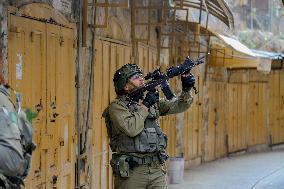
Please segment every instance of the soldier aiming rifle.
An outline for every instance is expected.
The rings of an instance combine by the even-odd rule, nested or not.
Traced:
[[[105,119],[108,135],[110,139],[110,144],[113,154],[110,162],[113,170],[115,179],[114,184],[115,189],[135,188],[136,189],[163,189],[167,187],[165,161],[169,158],[166,153],[167,141],[167,137],[163,132],[160,126],[159,120],[159,116],[162,116],[184,112],[190,107],[193,101],[193,97],[191,91],[195,84],[195,77],[189,72],[193,67],[201,63],[201,60],[196,63],[187,58],[184,63],[176,67],[169,68],[165,74],[157,70],[150,74],[151,82],[145,83],[142,70],[135,64],[127,64],[123,66],[115,72],[113,80],[115,89],[117,96],[104,111],[103,116]],[[171,91],[167,83],[167,79],[181,74],[182,90],[180,96],[175,96]],[[160,85],[168,99],[159,98],[159,92],[155,89]],[[146,90],[147,94],[144,97]]]

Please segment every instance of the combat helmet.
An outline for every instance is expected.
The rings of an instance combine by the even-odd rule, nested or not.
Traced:
[[[124,90],[123,89],[126,84],[131,77],[136,74],[143,74],[142,70],[141,69],[138,65],[129,63],[129,64],[124,65],[119,69],[115,72],[113,80],[114,85],[115,89],[115,91],[118,95],[122,95],[124,94]]]

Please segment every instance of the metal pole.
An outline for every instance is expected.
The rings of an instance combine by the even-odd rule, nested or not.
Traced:
[[[250,0],[250,29],[253,29],[253,13],[252,0]]]
[[[87,36],[88,20],[88,0],[83,0],[83,6],[82,21],[82,46],[85,47],[87,46]]]
[[[135,38],[136,34],[134,33],[136,32],[135,27],[135,6],[136,0],[130,0],[130,4],[131,18],[131,34],[132,48],[132,52],[131,63],[135,63],[138,64],[137,52],[137,48],[138,44]]]
[[[81,161],[80,154],[81,150],[80,133],[80,88],[80,67],[82,59],[82,53],[81,55],[82,49],[82,28],[83,22],[82,18],[83,10],[83,0],[79,0],[79,19],[78,30],[77,53],[77,57],[76,76],[76,90],[77,94],[76,99],[76,122],[77,142],[77,158],[76,177],[76,188],[79,189],[80,189],[80,166],[81,168],[80,161]]]

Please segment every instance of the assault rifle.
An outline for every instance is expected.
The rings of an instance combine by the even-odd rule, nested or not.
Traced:
[[[145,86],[139,88],[132,92],[128,94],[129,99],[133,99],[146,91],[155,91],[157,86],[160,85],[163,92],[167,99],[170,100],[174,97],[174,95],[169,86],[168,80],[173,77],[185,74],[189,74],[192,68],[193,68],[200,64],[204,63],[203,59],[208,55],[206,55],[201,57],[194,61],[189,58],[189,56],[187,57],[183,63],[177,66],[173,66],[167,69],[165,73],[161,72],[160,68],[155,69],[154,71],[149,73],[145,76],[145,80],[149,80],[145,85]],[[192,87],[195,91],[196,94],[198,92],[197,91],[196,87]]]

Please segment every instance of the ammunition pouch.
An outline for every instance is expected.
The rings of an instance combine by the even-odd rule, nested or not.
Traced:
[[[21,189],[21,186],[24,186],[24,184],[23,180],[19,177],[9,177],[4,175],[0,173],[0,189]]]
[[[164,164],[165,160],[166,162],[169,157],[165,151],[166,150],[163,150],[158,153],[159,160],[160,158],[160,163],[163,164]]]
[[[113,154],[113,158],[110,161],[111,166],[113,170],[114,175],[120,176],[121,178],[125,178],[129,177],[129,156],[123,155],[120,156],[116,154]]]

